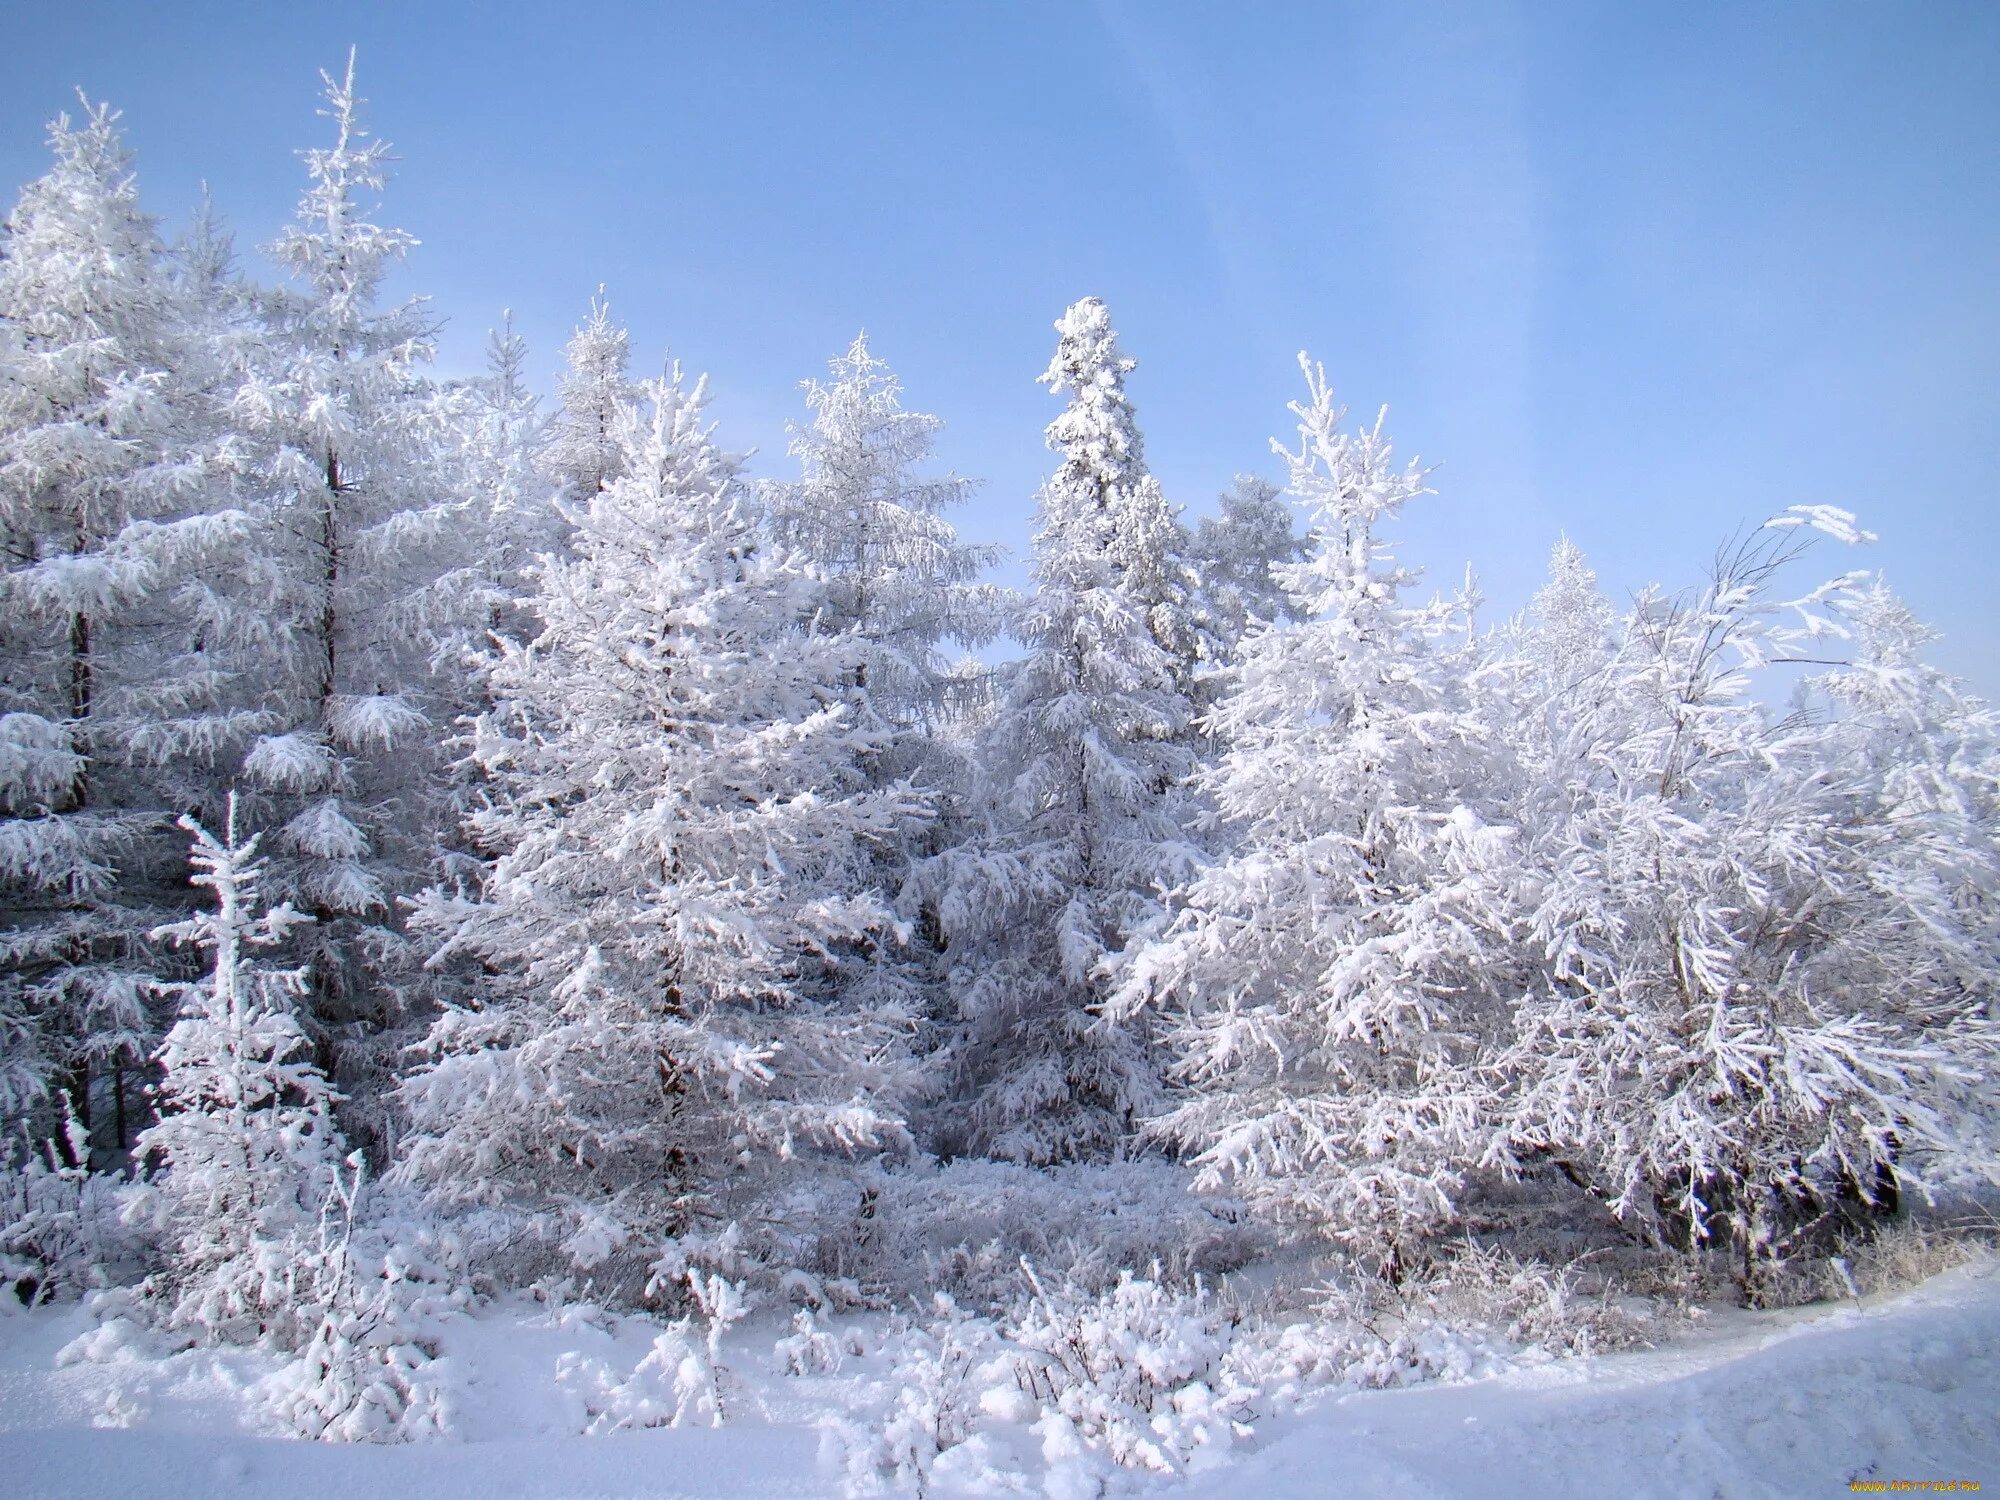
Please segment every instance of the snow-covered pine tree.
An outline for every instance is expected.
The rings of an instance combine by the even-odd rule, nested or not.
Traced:
[[[460,635],[440,642],[440,657],[457,665],[484,647],[489,631],[514,623],[530,562],[560,544],[565,527],[556,507],[554,485],[542,472],[540,457],[550,425],[526,379],[527,344],[514,328],[510,309],[488,337],[485,374],[451,386],[450,414],[458,428],[444,439],[457,470],[453,489],[468,499],[452,557],[463,571],[450,587],[468,603],[455,621]],[[468,700],[461,711],[473,712],[483,704]]]
[[[559,380],[559,409],[551,418],[546,440],[539,453],[540,470],[569,499],[583,503],[609,487],[618,474],[625,453],[620,433],[620,413],[638,394],[628,376],[630,341],[627,329],[613,320],[601,286],[585,322],[577,327],[565,348],[565,369]]]
[[[471,445],[481,465],[487,539],[479,558],[495,582],[497,613],[489,611],[487,627],[499,625],[526,583],[526,567],[543,553],[559,545],[565,528],[535,462],[547,437],[547,420],[539,410],[540,398],[529,386],[526,377],[527,343],[514,329],[510,309],[489,337],[486,375],[474,388],[478,440]]]
[[[856,676],[897,732],[898,752],[887,759],[904,773],[926,760],[924,745],[955,717],[955,698],[968,688],[961,669],[943,654],[948,643],[977,648],[998,634],[1001,594],[977,579],[997,558],[997,548],[962,542],[944,512],[966,500],[975,482],[952,474],[927,479],[914,472],[928,460],[942,419],[902,408],[900,382],[860,335],[831,365],[831,382],[806,382],[810,423],[792,428],[790,451],[804,471],[799,481],[766,483],[762,492],[774,541],[802,555],[824,577],[821,628],[855,633],[864,655]]]
[[[1568,732],[1521,824],[1532,879],[1523,935],[1540,971],[1517,1006],[1517,1042],[1497,1063],[1508,1084],[1504,1125],[1516,1160],[1551,1157],[1628,1225],[1686,1250],[1724,1241],[1738,1254],[1745,1296],[1760,1297],[1769,1265],[1801,1247],[1838,1201],[1877,1198],[1922,1154],[1992,1165],[1990,1074],[2000,1037],[1987,1012],[1996,981],[1991,914],[1967,894],[1994,889],[1993,828],[1940,781],[1889,767],[1948,763],[1938,743],[1885,745],[1882,734],[1929,736],[1910,697],[1912,638],[1875,596],[1858,596],[1865,647],[1855,666],[1829,674],[1824,687],[1854,711],[1833,726],[1814,713],[1774,718],[1759,704],[1760,667],[1821,655],[1858,583],[1852,576],[1785,600],[1776,583],[1801,551],[1791,528],[1807,522],[1851,541],[1859,537],[1845,513],[1805,506],[1722,554],[1707,588],[1679,599],[1642,595],[1606,670],[1616,689],[1571,694]]]
[[[1615,616],[1581,550],[1566,536],[1560,538],[1550,554],[1548,583],[1535,595],[1531,608],[1531,655],[1545,690],[1560,695],[1600,671],[1608,663],[1613,647]]]
[[[1278,486],[1259,476],[1239,475],[1219,500],[1219,514],[1201,518],[1188,553],[1201,579],[1201,600],[1208,627],[1225,657],[1233,653],[1254,620],[1272,624],[1300,619],[1295,602],[1276,581],[1272,569],[1305,560],[1306,541],[1296,530],[1294,513]]]
[[[805,383],[810,423],[793,427],[790,453],[801,462],[801,479],[761,487],[772,538],[811,567],[821,588],[812,628],[851,636],[859,653],[853,675],[859,712],[871,707],[886,721],[887,743],[864,762],[871,787],[909,781],[929,815],[911,820],[868,878],[868,890],[914,916],[913,942],[844,956],[836,987],[862,1004],[879,1005],[893,995],[912,1010],[935,1015],[941,1008],[941,937],[934,907],[913,877],[925,861],[964,836],[967,798],[974,776],[963,725],[986,704],[990,675],[980,663],[947,658],[947,646],[977,647],[997,635],[1003,594],[978,580],[999,549],[961,542],[945,512],[965,500],[974,483],[955,475],[921,476],[942,420],[902,407],[900,382],[860,335],[831,365],[832,381]]]
[[[351,57],[344,78],[323,75],[335,144],[304,153],[312,183],[271,251],[296,282],[263,298],[267,346],[232,401],[233,414],[258,452],[250,489],[258,525],[241,580],[245,616],[265,622],[256,662],[256,697],[274,721],[242,760],[247,802],[271,832],[266,848],[274,888],[318,919],[306,941],[312,992],[308,1014],[331,1074],[355,1101],[347,1122],[365,1140],[377,1132],[371,1113],[388,1085],[385,1032],[401,1014],[404,947],[394,916],[396,898],[428,877],[443,816],[431,727],[466,695],[456,661],[438,661],[438,647],[462,639],[468,613],[480,619],[491,604],[456,550],[473,501],[457,491],[453,448],[463,429],[458,404],[423,378],[433,348],[421,301],[378,309],[383,275],[414,243],[406,233],[374,223],[365,200],[383,187],[387,147],[360,126]]]
[[[530,568],[538,557],[561,548],[567,528],[538,458],[549,427],[526,380],[527,343],[514,331],[511,310],[488,338],[486,374],[452,389],[457,436],[451,441],[450,460],[457,469],[453,488],[469,499],[453,551],[458,576],[440,582],[468,605],[438,637],[434,659],[442,679],[457,690],[438,722],[474,717],[492,706],[483,670],[475,665],[495,633],[532,637],[535,625],[522,597],[531,587]],[[450,816],[445,820],[435,878],[446,886],[477,885],[481,863],[463,844],[463,821],[480,794],[481,775],[462,759],[446,770]]]
[[[147,1287],[162,1307],[164,1324],[202,1340],[249,1342],[267,1334],[292,1343],[304,1335],[292,1261],[332,1191],[345,1149],[332,1114],[333,1096],[295,1012],[307,985],[304,968],[273,968],[258,957],[312,920],[286,903],[260,911],[265,864],[256,858],[257,838],[239,838],[233,795],[221,839],[189,817],[179,821],[193,838],[191,884],[211,894],[213,907],[158,934],[204,952],[210,969],[202,980],[175,986],[181,1013],[161,1047],[160,1115],[136,1144],[151,1180],[133,1190],[127,1216],[148,1224],[163,1247],[164,1263]]]
[[[63,1145],[54,1087],[92,1138],[99,1164],[119,1162],[140,1120],[136,1086],[153,1038],[146,997],[162,961],[145,934],[172,911],[180,864],[163,837],[191,764],[212,758],[227,727],[213,715],[215,680],[201,643],[197,580],[239,536],[234,517],[207,514],[218,449],[184,373],[200,366],[152,219],[142,211],[114,112],[90,105],[80,126],[60,118],[50,132],[55,167],[21,194],[0,259],[0,859],[0,1028],[9,1033],[8,1063],[0,1069],[0,1121]]]
[[[1573,787],[1566,759],[1577,752],[1579,730],[1617,715],[1615,700],[1623,689],[1619,674],[1610,670],[1617,644],[1617,617],[1581,550],[1565,536],[1550,551],[1548,581],[1534,596],[1527,611],[1509,620],[1488,644],[1486,670],[1469,673],[1488,700],[1488,716],[1512,726],[1506,740],[1512,757],[1511,786],[1501,794],[1510,807],[1505,820],[1531,829],[1564,819]]]
[[[947,1146],[1033,1163],[1106,1156],[1123,1148],[1155,1098],[1157,1081],[1139,1025],[1107,1022],[1097,1012],[1107,990],[1106,965],[1131,935],[1157,920],[1163,891],[1183,878],[1195,857],[1180,821],[1193,718],[1184,659],[1168,648],[1186,617],[1164,605],[1155,585],[1181,577],[1169,551],[1140,566],[1141,553],[1164,535],[1143,517],[1168,517],[1141,463],[1140,440],[1122,384],[1131,363],[1120,354],[1102,303],[1087,298],[1059,320],[1060,348],[1044,380],[1068,402],[1047,433],[1062,462],[1041,492],[1033,565],[1035,590],[1012,629],[1028,649],[980,742],[991,790],[987,825],[941,862],[951,984],[961,1019],[958,1095],[940,1137]]]
[[[1504,832],[1486,826],[1476,799],[1484,732],[1455,698],[1441,659],[1460,620],[1452,603],[1413,607],[1401,598],[1416,575],[1391,560],[1379,531],[1409,501],[1427,492],[1421,467],[1396,465],[1381,422],[1347,435],[1322,371],[1304,361],[1309,396],[1298,404],[1299,450],[1273,445],[1290,465],[1290,496],[1313,515],[1310,559],[1275,570],[1302,622],[1248,636],[1232,686],[1211,715],[1226,752],[1196,780],[1213,800],[1231,849],[1178,892],[1179,911],[1168,928],[1131,954],[1112,1011],[1122,1017],[1158,1016],[1171,1057],[1172,1108],[1152,1124],[1158,1135],[1191,1151],[1202,1184],[1242,1195],[1280,1220],[1334,1235],[1393,1275],[1413,1238],[1449,1220],[1458,1173],[1482,1148],[1485,1045],[1505,1012],[1497,998],[1507,974],[1488,972],[1489,949],[1505,950],[1493,928],[1506,865]]]
[[[885,740],[856,710],[855,641],[806,629],[819,589],[805,569],[765,545],[735,460],[717,449],[702,416],[704,386],[684,387],[677,372],[621,417],[618,477],[571,509],[573,558],[539,564],[534,641],[501,640],[487,668],[495,707],[472,728],[468,753],[489,783],[469,831],[495,861],[479,900],[427,895],[415,919],[439,955],[475,955],[488,972],[475,1003],[443,1014],[428,1039],[432,1060],[404,1086],[413,1126],[396,1174],[442,1200],[501,1202],[529,1217],[522,1245],[554,1227],[570,1260],[620,1298],[640,1295],[647,1265],[735,1222],[776,1257],[809,1256],[811,1247],[785,1243],[788,1213],[811,1195],[812,1164],[899,1143],[910,1015],[821,1000],[827,954],[900,937],[866,874],[913,809],[899,788],[868,789],[863,763]]]
[[[1063,456],[1051,485],[1092,499],[1110,521],[1109,558],[1120,590],[1140,608],[1153,639],[1173,663],[1177,691],[1189,696],[1202,661],[1213,649],[1199,614],[1199,578],[1189,562],[1192,541],[1145,464],[1143,441],[1124,381],[1138,362],[1122,353],[1105,304],[1092,296],[1072,305],[1057,323],[1058,348],[1041,380],[1056,395],[1069,397],[1065,409],[1048,430],[1048,444]]]

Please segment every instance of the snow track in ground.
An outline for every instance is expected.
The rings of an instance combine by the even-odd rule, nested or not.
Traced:
[[[1480,1383],[1322,1397],[1304,1412],[1268,1418],[1237,1460],[1180,1490],[1190,1500],[1292,1500],[1333,1495],[1397,1497],[1616,1496],[1793,1497],[1849,1493],[1850,1480],[1974,1480],[2000,1486],[2000,1263],[1986,1261],[1883,1303],[1726,1318],[1722,1325],[1665,1350],[1525,1367]],[[476,1319],[450,1347],[463,1369],[464,1441],[397,1447],[340,1446],[258,1437],[243,1429],[241,1386],[262,1368],[250,1354],[56,1365],[56,1352],[88,1323],[75,1309],[0,1319],[0,1491],[8,1500],[284,1496],[289,1500],[455,1500],[459,1497],[798,1497],[838,1495],[839,1481],[818,1464],[818,1436],[807,1419],[817,1401],[834,1413],[876,1404],[882,1371],[859,1359],[839,1376],[794,1381],[762,1373],[770,1327],[746,1339],[739,1358],[745,1408],[771,1415],[722,1429],[656,1430],[591,1438],[560,1435],[566,1419],[550,1373],[557,1351],[574,1347],[631,1353],[642,1327],[553,1326],[507,1309]],[[979,1494],[1043,1493],[1039,1473],[980,1476]],[[1133,1475],[1134,1489],[1177,1488]]]

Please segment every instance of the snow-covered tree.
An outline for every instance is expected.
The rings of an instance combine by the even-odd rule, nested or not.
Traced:
[[[170,911],[173,860],[161,836],[190,764],[211,760],[225,730],[213,715],[215,676],[202,648],[194,582],[238,536],[231,517],[208,514],[216,454],[181,371],[198,365],[153,220],[142,211],[114,112],[93,105],[79,126],[60,118],[50,132],[55,167],[21,194],[0,257],[0,826],[0,1022],[19,1039],[0,1075],[0,1112],[10,1122],[35,1112],[38,1133],[59,1141],[50,1089],[57,1084],[107,1160],[118,1160],[139,1120],[127,1076],[151,1047],[146,991],[161,967],[145,934]]]
[[[335,144],[304,153],[311,179],[294,221],[269,248],[295,282],[263,298],[267,346],[235,395],[231,410],[258,453],[249,492],[258,524],[240,583],[246,616],[263,622],[262,634],[242,643],[256,664],[257,698],[272,722],[246,754],[241,767],[259,821],[268,826],[272,885],[318,918],[305,951],[313,991],[310,1022],[329,1045],[338,1080],[365,1105],[383,1088],[376,1036],[399,1015],[398,970],[404,953],[393,915],[396,898],[428,875],[441,819],[432,724],[454,712],[464,689],[448,646],[491,607],[478,568],[466,568],[456,549],[474,504],[457,490],[453,443],[461,431],[459,404],[423,379],[432,333],[420,300],[383,310],[376,305],[385,273],[414,243],[408,234],[373,222],[366,200],[383,186],[387,147],[361,128],[351,58],[344,78],[323,75]]]
[[[900,384],[886,363],[871,355],[864,334],[831,363],[831,382],[808,381],[805,395],[813,420],[792,430],[790,451],[804,470],[799,481],[767,484],[763,492],[774,540],[801,555],[825,578],[820,628],[855,633],[864,654],[855,676],[908,745],[896,759],[905,770],[922,759],[921,743],[948,722],[965,675],[944,653],[948,644],[977,647],[992,640],[999,628],[1000,591],[977,580],[997,558],[997,548],[961,542],[944,512],[966,500],[974,482],[952,474],[928,479],[914,472],[928,460],[942,419],[902,408]]]
[[[523,597],[531,585],[530,568],[538,557],[561,548],[566,527],[539,459],[548,425],[526,380],[527,343],[514,331],[511,310],[488,339],[486,373],[451,389],[449,414],[457,431],[448,439],[454,491],[466,497],[450,559],[457,572],[440,580],[440,590],[461,598],[466,604],[437,636],[432,661],[450,698],[433,715],[439,724],[475,715],[492,707],[484,674],[475,664],[494,633],[532,636],[533,622]],[[449,815],[444,821],[435,877],[447,886],[477,884],[479,861],[464,845],[461,825],[481,793],[478,769],[462,760],[446,768]]]
[[[486,372],[480,377],[451,384],[436,394],[437,417],[449,492],[464,499],[454,518],[452,543],[438,560],[450,568],[433,586],[437,599],[459,605],[442,616],[432,644],[437,690],[450,701],[442,706],[441,723],[486,707],[479,675],[468,666],[496,628],[529,633],[520,613],[529,565],[543,553],[560,547],[566,527],[557,508],[555,487],[540,465],[550,426],[526,380],[527,345],[513,327],[511,309],[488,338]]]
[[[810,423],[792,428],[791,453],[802,465],[799,481],[767,483],[762,490],[773,540],[799,555],[820,579],[814,629],[852,636],[858,655],[851,681],[887,722],[890,741],[864,763],[871,786],[910,781],[927,814],[910,820],[867,881],[870,893],[907,907],[916,919],[913,941],[844,956],[837,986],[867,1005],[897,994],[915,1011],[937,1012],[941,958],[935,910],[911,880],[920,863],[958,840],[965,828],[965,805],[974,774],[962,725],[986,703],[989,671],[971,658],[951,659],[946,649],[985,645],[998,631],[1003,593],[978,579],[999,549],[960,542],[946,512],[966,499],[974,483],[954,475],[923,476],[941,419],[902,407],[900,384],[886,363],[871,354],[864,334],[831,363],[832,381],[805,384]]]
[[[181,1013],[161,1048],[160,1118],[141,1135],[137,1150],[152,1179],[134,1192],[131,1215],[148,1223],[168,1253],[150,1289],[165,1307],[165,1324],[205,1338],[242,1341],[285,1329],[299,1311],[291,1261],[333,1188],[344,1146],[332,1116],[333,1096],[295,1012],[306,987],[303,968],[274,968],[259,957],[311,920],[287,903],[261,910],[264,863],[256,858],[257,838],[239,838],[233,796],[221,839],[187,817],[179,821],[193,838],[191,883],[211,894],[213,908],[160,931],[161,937],[201,949],[210,967],[202,980],[176,986]]]
[[[774,1254],[806,1253],[782,1242],[784,1197],[810,1178],[806,1163],[901,1142],[909,1015],[823,999],[828,955],[900,937],[866,877],[877,851],[913,810],[899,788],[869,789],[862,764],[887,738],[851,683],[860,655],[853,638],[806,630],[819,590],[795,560],[766,546],[735,461],[717,448],[703,419],[704,386],[684,387],[676,373],[621,416],[619,477],[571,510],[573,559],[539,564],[535,640],[502,640],[487,667],[495,707],[471,729],[468,754],[488,780],[488,804],[471,817],[470,834],[495,860],[479,900],[427,896],[416,918],[439,955],[472,954],[488,972],[475,1003],[447,1011],[430,1033],[431,1062],[405,1085],[413,1127],[397,1174],[441,1198],[504,1201],[560,1227],[570,1259],[630,1297],[644,1284],[640,1269],[669,1247],[742,1219]]]
[[[466,388],[469,429],[458,445],[465,474],[460,488],[474,499],[470,520],[477,538],[462,538],[457,549],[465,564],[479,571],[477,586],[489,596],[488,608],[475,620],[475,641],[510,617],[526,584],[526,569],[539,555],[560,545],[564,526],[539,462],[549,423],[539,411],[540,398],[527,386],[527,342],[514,330],[511,309],[488,339],[486,374]]]
[[[1535,595],[1532,605],[1532,654],[1544,689],[1562,694],[1607,664],[1613,645],[1614,613],[1582,551],[1566,535],[1558,540],[1549,559],[1549,582]]]
[[[1072,305],[1057,323],[1058,348],[1041,380],[1055,395],[1068,397],[1064,412],[1048,428],[1047,441],[1062,457],[1049,489],[1067,497],[1065,504],[1093,506],[1107,527],[1109,561],[1119,588],[1139,609],[1153,639],[1173,664],[1177,689],[1186,695],[1210,646],[1200,619],[1197,575],[1189,562],[1191,540],[1145,463],[1143,443],[1124,380],[1138,363],[1122,353],[1105,304],[1092,296]]]
[[[1480,1070],[1502,1009],[1486,962],[1506,881],[1505,832],[1487,827],[1476,797],[1485,732],[1455,697],[1441,659],[1459,611],[1447,602],[1413,608],[1402,597],[1416,575],[1390,559],[1380,529],[1426,489],[1422,468],[1396,464],[1380,421],[1349,435],[1321,370],[1307,364],[1297,452],[1274,445],[1290,465],[1290,496],[1313,516],[1310,558],[1275,570],[1302,623],[1249,635],[1232,686],[1210,716],[1227,750],[1197,777],[1232,843],[1180,892],[1173,922],[1129,957],[1113,1014],[1161,1019],[1177,1093],[1152,1128],[1192,1153],[1202,1184],[1239,1193],[1282,1220],[1333,1234],[1394,1272],[1411,1238],[1449,1219],[1459,1171],[1483,1145]]]
[[[1200,519],[1188,554],[1201,579],[1201,598],[1208,626],[1225,655],[1233,651],[1255,620],[1270,624],[1299,619],[1295,603],[1275,579],[1273,569],[1304,560],[1307,542],[1296,530],[1294,513],[1279,487],[1258,476],[1239,475],[1219,500],[1219,514]]]
[[[1045,381],[1068,402],[1047,433],[1062,462],[1041,492],[1033,565],[1035,591],[1012,628],[1028,649],[980,742],[990,784],[989,825],[942,861],[951,981],[962,1023],[958,1091],[944,1135],[948,1143],[1000,1157],[1038,1163],[1103,1156],[1121,1148],[1153,1101],[1156,1081],[1140,1027],[1101,1019],[1106,962],[1159,914],[1161,893],[1182,878],[1194,857],[1180,822],[1193,715],[1181,661],[1160,640],[1161,607],[1151,589],[1166,573],[1136,568],[1136,538],[1158,537],[1135,520],[1157,506],[1121,382],[1132,363],[1120,355],[1102,304],[1088,298],[1056,324],[1062,341]]]
[[[601,286],[585,322],[576,328],[565,349],[566,367],[559,381],[559,409],[553,416],[539,458],[542,471],[570,499],[582,502],[608,488],[619,473],[625,454],[620,434],[620,412],[634,400],[636,391],[628,376],[630,341],[627,329],[613,321]]]
[[[1504,623],[1489,639],[1480,643],[1462,679],[1481,702],[1480,711],[1492,721],[1510,726],[1503,740],[1510,764],[1502,774],[1509,784],[1500,794],[1507,805],[1506,822],[1533,825],[1561,815],[1569,788],[1567,763],[1581,716],[1603,721],[1619,712],[1615,703],[1625,686],[1611,667],[1618,644],[1618,621],[1582,551],[1565,536],[1550,551],[1548,582],[1536,592],[1527,610]]]
[[[1508,1082],[1505,1127],[1514,1158],[1551,1157],[1627,1223],[1685,1249],[1724,1239],[1741,1255],[1745,1293],[1758,1296],[1765,1266],[1793,1250],[1841,1196],[1872,1200],[1910,1174],[1911,1153],[1991,1164],[1991,1107],[1985,1085],[2000,1039],[1988,1014],[1996,976],[1988,893],[1996,873],[1992,829],[1954,787],[1917,767],[1947,765],[1909,655],[1917,639],[1885,598],[1847,577],[1787,600],[1776,584],[1801,551],[1792,528],[1806,521],[1852,541],[1851,517],[1809,506],[1724,553],[1707,588],[1685,597],[1642,596],[1608,667],[1618,690],[1572,693],[1564,738],[1522,820],[1532,884],[1524,936],[1540,970],[1516,1009],[1517,1040],[1498,1065]],[[1833,725],[1811,713],[1774,718],[1759,704],[1759,669],[1772,662],[1817,657],[1839,633],[1843,607],[1857,613],[1864,650],[1823,684],[1853,712]],[[1930,749],[1903,743],[1884,756],[1885,737],[1914,732]]]

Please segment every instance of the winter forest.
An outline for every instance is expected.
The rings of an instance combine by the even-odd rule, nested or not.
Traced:
[[[283,279],[256,280],[214,214],[164,240],[110,109],[90,103],[51,126],[47,173],[20,191],[0,247],[0,1268],[23,1309],[92,1299],[103,1329],[156,1350],[255,1349],[273,1357],[257,1399],[299,1436],[383,1441],[449,1433],[460,1405],[439,1330],[503,1299],[648,1329],[638,1365],[566,1351],[558,1378],[588,1430],[735,1421],[747,1402],[732,1327],[773,1327],[756,1356],[804,1378],[861,1354],[858,1317],[895,1371],[881,1416],[827,1429],[851,1483],[937,1485],[1011,1422],[1093,1474],[1188,1472],[1313,1381],[1385,1386],[1450,1372],[1482,1338],[1570,1353],[1649,1340],[1704,1300],[1773,1308],[1850,1295],[1915,1213],[1999,1182],[2000,717],[1925,659],[1926,625],[1868,566],[1868,520],[1817,502],[1753,509],[1706,573],[1614,600],[1563,536],[1530,608],[1494,619],[1472,578],[1426,579],[1395,555],[1399,516],[1428,502],[1429,469],[1307,355],[1272,444],[1221,499],[1168,496],[1151,473],[1112,310],[1091,295],[1055,309],[1029,590],[989,581],[998,554],[953,523],[970,484],[931,458],[941,423],[863,335],[804,383],[783,480],[749,478],[697,375],[632,345],[611,289],[580,288],[568,347],[532,351],[502,323],[479,379],[433,372],[434,311],[380,295],[410,248],[349,67],[330,73],[293,220],[257,242]]]

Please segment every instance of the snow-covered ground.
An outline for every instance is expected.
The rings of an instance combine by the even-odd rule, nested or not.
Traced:
[[[1516,1367],[1474,1383],[1320,1395],[1295,1412],[1267,1414],[1229,1463],[1184,1482],[1119,1475],[1136,1490],[1172,1485],[1195,1497],[1443,1496],[1804,1496],[1849,1493],[1852,1481],[2000,1481],[2000,1262],[1986,1260],[1885,1301],[1772,1314],[1726,1313],[1667,1349]],[[782,1328],[754,1320],[734,1330],[730,1425],[577,1436],[582,1402],[556,1381],[557,1360],[572,1350],[629,1370],[655,1331],[640,1322],[558,1318],[517,1302],[456,1323],[446,1347],[459,1386],[458,1441],[386,1447],[311,1443],[258,1435],[243,1391],[265,1368],[253,1354],[146,1356],[136,1343],[99,1333],[95,1358],[60,1353],[93,1324],[75,1307],[0,1318],[0,1492],[11,1500],[254,1495],[426,1500],[465,1496],[604,1497],[839,1496],[843,1479],[825,1455],[820,1419],[880,1410],[887,1374],[868,1318],[831,1325],[865,1349],[832,1374],[790,1377],[773,1372],[768,1351]],[[1028,1429],[1007,1430],[1005,1402],[991,1402],[987,1451],[1028,1458],[1016,1473],[970,1464],[939,1471],[933,1493],[1032,1494],[1071,1495],[1078,1471],[1046,1471]]]

